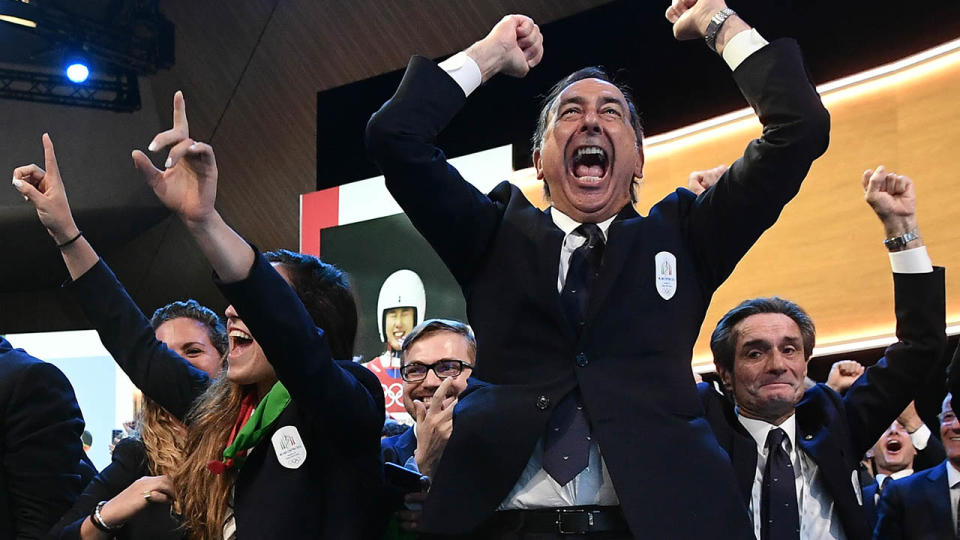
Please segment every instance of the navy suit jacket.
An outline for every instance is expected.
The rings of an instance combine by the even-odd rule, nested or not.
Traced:
[[[14,349],[8,341],[0,336],[0,539],[41,539],[76,499],[84,485],[80,466],[85,465],[81,439],[84,423],[72,386],[59,369],[31,356],[21,349]]]
[[[464,104],[464,91],[432,61],[414,56],[395,95],[369,120],[366,145],[384,173],[388,189],[457,280],[466,300],[469,321],[481,345],[475,376],[491,384],[467,388],[455,411],[453,434],[438,465],[421,524],[430,533],[461,534],[475,529],[493,513],[515,484],[542,434],[554,407],[577,386],[632,532],[653,537],[712,537],[719,529],[732,538],[752,535],[746,510],[737,496],[732,469],[705,421],[690,373],[691,352],[713,292],[796,193],[811,164],[828,146],[829,118],[805,72],[799,49],[793,41],[777,41],[749,56],[733,76],[764,125],[763,136],[748,145],[744,157],[734,162],[717,184],[698,197],[683,188],[665,197],[643,218],[628,204],[610,225],[602,268],[590,295],[585,324],[579,334],[563,314],[557,288],[562,233],[548,214],[532,206],[519,190],[504,181],[487,196],[464,181],[433,142]],[[658,256],[676,259],[669,269],[676,286],[673,295],[657,293]]]
[[[943,268],[935,268],[931,274],[894,274],[898,342],[887,348],[884,358],[866,370],[842,397],[823,383],[808,389],[796,407],[797,444],[817,465],[826,488],[835,501],[846,537],[851,540],[869,538],[871,534],[860,491],[858,465],[862,457],[922,388],[932,369],[937,368],[946,343],[944,275]],[[728,454],[735,470],[741,497],[746,504],[750,503],[758,456],[756,443],[739,421],[729,401],[708,385],[701,383],[699,389],[708,419],[720,444]]]
[[[878,502],[878,521],[874,534],[874,538],[885,540],[913,539],[918,540],[955,540],[956,536],[952,515],[957,509],[951,508],[947,472],[947,461],[939,466],[893,482],[886,487]]]
[[[381,386],[372,372],[352,361],[333,361],[323,330],[317,328],[296,293],[261,255],[257,256],[249,276],[241,282],[217,285],[240,314],[293,398],[236,474],[234,504],[238,536],[252,538],[377,538],[386,517],[377,515],[383,488],[383,476],[378,444],[384,419],[384,404]],[[182,420],[193,403],[210,383],[209,377],[156,339],[151,326],[102,260],[69,286],[115,360],[142,392]],[[271,439],[276,430],[286,426],[295,426],[306,448],[307,458],[299,468],[291,469],[281,465]]]
[[[936,433],[932,433],[930,438],[925,448],[918,451],[914,459],[913,467],[914,473],[925,471],[942,463],[946,458],[944,446]],[[872,483],[863,487],[863,496],[864,508],[867,513],[868,520],[871,532],[875,527],[877,520],[877,507],[875,499],[879,486],[875,479]]]

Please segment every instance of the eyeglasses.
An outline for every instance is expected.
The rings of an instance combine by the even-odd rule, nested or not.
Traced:
[[[942,424],[950,424],[958,417],[952,412],[944,412],[939,415],[940,420]]]
[[[442,380],[451,377],[456,377],[460,375],[464,369],[473,369],[472,365],[459,360],[449,359],[444,359],[430,364],[426,364],[418,362],[414,362],[405,365],[400,368],[401,376],[405,382],[418,382],[424,380],[430,370],[433,370],[437,377]]]

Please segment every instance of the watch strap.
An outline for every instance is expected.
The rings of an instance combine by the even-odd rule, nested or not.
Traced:
[[[907,232],[902,235],[885,239],[884,242],[885,247],[890,251],[897,251],[902,250],[909,242],[921,238],[917,229],[912,230]]]
[[[704,37],[706,44],[712,51],[717,52],[716,45],[716,41],[720,30],[725,22],[730,16],[735,15],[735,11],[729,8],[726,8],[714,14],[707,27]]]

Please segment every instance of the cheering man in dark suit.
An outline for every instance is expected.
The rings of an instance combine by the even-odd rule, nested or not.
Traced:
[[[606,536],[713,537],[719,529],[732,539],[750,536],[749,516],[738,496],[731,468],[704,420],[690,372],[690,353],[713,292],[797,191],[813,160],[827,149],[829,118],[805,72],[797,45],[786,40],[769,44],[719,0],[676,0],[666,12],[678,39],[702,38],[728,62],[745,97],[758,111],[764,129],[713,188],[699,196],[680,188],[641,217],[631,205],[643,167],[642,134],[635,102],[601,70],[589,67],[565,78],[547,95],[534,141],[534,163],[553,204],[547,213],[534,208],[517,188],[503,182],[487,196],[465,182],[432,141],[464,105],[467,94],[497,73],[521,77],[540,60],[543,51],[541,33],[531,19],[513,14],[500,21],[485,38],[440,65],[414,56],[396,94],[372,117],[367,129],[367,146],[384,173],[389,190],[454,275],[464,292],[469,320],[481,345],[476,376],[491,385],[470,385],[456,408],[453,433],[437,468],[421,527],[432,534],[501,538],[509,534],[597,533]],[[583,29],[585,40],[602,28]]]
[[[71,506],[83,487],[78,467],[84,457],[81,441],[84,423],[72,386],[60,370],[31,356],[20,349],[15,349],[0,336],[0,464],[0,539],[40,539]]]
[[[944,276],[943,268],[933,268],[917,229],[913,181],[907,177],[887,172],[882,167],[864,173],[863,183],[867,200],[884,225],[893,268],[898,342],[890,346],[881,360],[860,376],[842,397],[826,385],[816,385],[805,391],[804,380],[815,340],[814,321],[797,305],[777,297],[747,300],[728,312],[719,322],[710,341],[718,374],[734,395],[735,409],[709,385],[698,386],[708,419],[720,443],[728,453],[735,470],[742,498],[752,510],[756,536],[762,539],[863,539],[871,536],[857,474],[860,459],[923,387],[940,360],[946,340]]]
[[[954,540],[958,535],[958,502],[960,498],[960,423],[951,406],[952,395],[948,394],[942,405],[940,434],[947,453],[947,460],[937,467],[892,482],[883,492],[878,503],[878,520],[874,538],[895,540],[904,539],[935,539]]]

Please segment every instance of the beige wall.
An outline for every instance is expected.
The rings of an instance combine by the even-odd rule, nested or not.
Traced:
[[[955,216],[960,205],[956,161],[960,154],[960,50],[910,68],[823,94],[832,118],[831,143],[828,152],[815,163],[797,198],[786,208],[777,224],[762,237],[740,264],[730,279],[716,293],[694,352],[694,365],[710,366],[708,335],[723,313],[744,298],[777,294],[795,301],[809,311],[818,325],[818,346],[893,334],[894,324],[891,274],[880,224],[863,200],[860,180],[863,170],[882,164],[917,181],[919,227],[935,264],[947,267],[947,323],[960,325],[960,269],[960,247],[960,227]],[[689,171],[708,168],[737,159],[748,141],[761,133],[758,121],[751,117],[669,142],[648,145],[646,169],[638,209],[644,215],[654,203],[680,185],[685,185]],[[529,171],[518,171],[518,179],[528,196],[542,204],[542,190]]]

